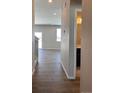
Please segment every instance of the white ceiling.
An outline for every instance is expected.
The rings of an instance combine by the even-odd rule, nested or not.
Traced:
[[[35,24],[46,25],[61,25],[61,0],[53,0],[53,2],[52,3],[48,3],[48,0],[35,0]],[[56,14],[56,15],[53,14],[57,13]]]

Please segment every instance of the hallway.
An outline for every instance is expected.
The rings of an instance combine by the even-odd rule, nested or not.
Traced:
[[[80,90],[80,82],[79,73],[77,73],[77,79],[75,80],[67,80],[67,79],[60,63],[60,51],[58,50],[45,50],[41,49],[39,50],[39,54],[40,56],[39,61],[36,71],[33,76],[32,83],[32,93],[81,93],[79,92]]]

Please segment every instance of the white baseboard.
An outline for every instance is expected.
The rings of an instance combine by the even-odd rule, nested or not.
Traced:
[[[55,50],[61,50],[58,48],[40,48],[42,49],[46,50],[44,49]]]
[[[69,77],[70,80],[75,80],[75,78],[73,77]]]
[[[67,79],[72,80],[76,79],[74,77],[70,77],[67,72],[62,62],[60,62],[64,71],[66,75]]]

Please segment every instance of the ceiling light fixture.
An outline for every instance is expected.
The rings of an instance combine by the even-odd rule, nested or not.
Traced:
[[[58,15],[55,13],[53,13],[53,15]]]
[[[47,1],[50,3],[52,3],[52,0]]]
[[[79,17],[77,19],[77,24],[82,24],[82,19],[83,18]]]

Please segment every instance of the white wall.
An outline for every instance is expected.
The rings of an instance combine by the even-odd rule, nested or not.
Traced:
[[[60,28],[60,26],[48,25],[34,25],[33,27],[33,31],[36,32],[42,32],[42,48],[45,49],[60,49],[60,45],[61,43],[56,41],[57,34],[56,36],[57,33],[56,32],[57,27],[58,28]]]
[[[62,38],[61,49],[61,53],[62,63],[64,67],[66,74],[69,79],[73,79],[75,78],[74,69],[74,25],[75,13],[75,9],[77,8],[81,8],[81,3],[79,3],[79,0],[78,1],[78,2],[74,0],[66,0],[63,2],[62,11]],[[65,8],[65,3],[65,1],[67,6]]]
[[[41,25],[48,24],[57,25],[61,25],[61,11],[60,10],[61,0],[54,0],[54,2],[52,4],[48,3],[48,0],[35,0],[35,24],[43,24]],[[55,15],[53,15],[53,13],[58,13]]]
[[[39,52],[36,50],[36,42],[34,34],[34,31],[32,29],[32,74],[34,74],[36,65],[37,65],[38,59],[38,55],[35,53]],[[34,5],[35,0],[32,0],[32,28],[34,26],[35,14],[34,12],[35,8],[35,3]]]
[[[70,26],[69,21],[69,8],[70,10],[69,4],[70,6],[70,0],[63,0],[62,13],[62,21],[61,19],[62,23],[62,35],[61,50],[61,61],[64,69],[67,77],[69,78],[70,77],[69,72],[69,33],[70,29],[69,24]],[[65,1],[66,3],[67,6],[65,6]]]
[[[74,62],[75,64],[74,60],[75,62],[74,58],[75,54],[74,48],[75,50],[74,41],[74,35],[75,27],[74,29],[75,25],[75,10],[77,9],[81,9],[82,5],[81,7],[81,0],[75,1],[77,0],[69,0],[71,1],[70,4],[70,29],[69,36],[70,34],[69,41],[69,50],[70,48],[69,55],[69,59],[70,63],[69,67],[70,71],[70,76],[75,78],[74,67],[75,69],[74,65],[75,67]]]
[[[82,11],[83,15],[83,29],[81,34],[82,40],[82,48],[81,55],[82,53],[81,57],[82,55],[81,60],[81,86],[80,90],[81,88],[81,93],[92,93],[92,0],[82,0],[83,10],[82,8],[83,13]]]
[[[33,29],[32,32],[32,72],[34,72],[36,64],[35,61],[35,39]],[[34,0],[32,0],[32,27],[34,24]]]

